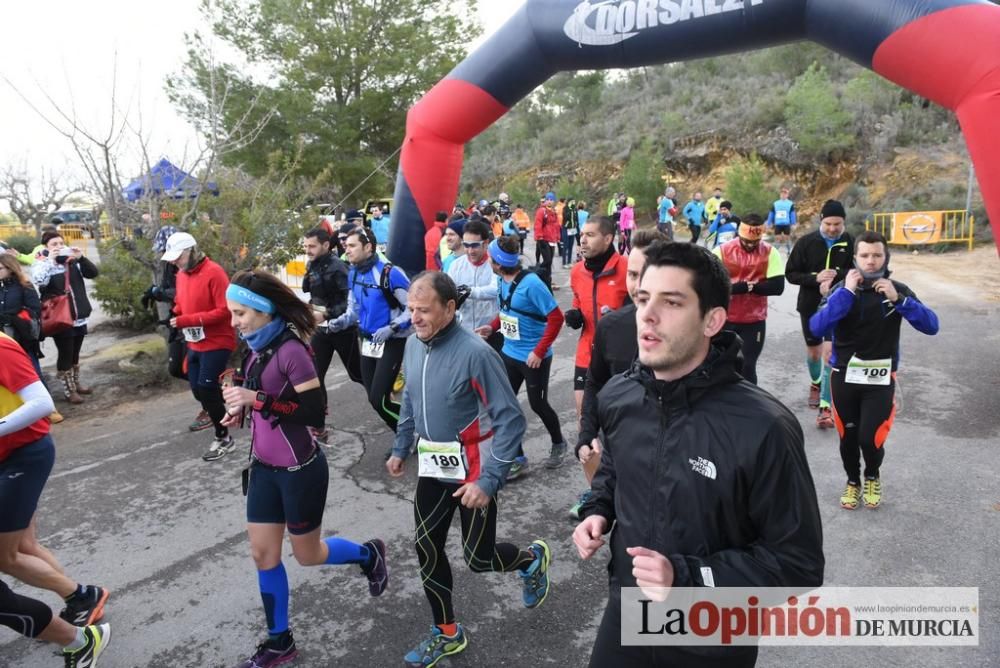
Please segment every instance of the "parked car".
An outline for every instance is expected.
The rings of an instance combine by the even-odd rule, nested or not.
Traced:
[[[63,229],[64,224],[69,229],[82,229],[93,237],[96,221],[92,211],[88,210],[62,210],[49,214],[48,218],[49,222],[57,225],[57,229]]]

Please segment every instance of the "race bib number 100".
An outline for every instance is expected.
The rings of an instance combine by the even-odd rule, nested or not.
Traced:
[[[418,476],[423,477],[438,478],[456,480],[464,480],[467,476],[461,442],[436,442],[420,439],[417,446],[419,463]]]
[[[863,360],[854,356],[848,363],[844,382],[855,384],[889,386],[891,379],[891,372],[892,362],[891,358],[876,360]]]

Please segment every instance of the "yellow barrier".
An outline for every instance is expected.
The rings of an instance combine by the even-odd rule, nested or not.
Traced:
[[[276,273],[278,277],[288,288],[300,290],[302,286],[306,270],[308,259],[304,256],[298,256],[297,258],[289,262]]]
[[[925,245],[941,243],[964,243],[971,251],[974,244],[974,216],[963,210],[942,211],[876,213],[871,220],[865,219],[865,230],[875,231],[885,236],[891,245]]]
[[[5,241],[14,236],[22,236],[39,237],[34,227],[30,225],[0,225],[0,239]]]
[[[74,245],[70,242],[75,242],[77,241],[82,242],[87,238],[83,229],[76,227],[70,227],[65,225],[60,227],[58,231],[67,245]]]
[[[102,240],[106,240],[114,238],[121,238],[130,240],[133,239],[133,230],[129,227],[125,227],[119,235],[115,233],[112,227],[109,223],[101,223],[99,226],[100,235]]]

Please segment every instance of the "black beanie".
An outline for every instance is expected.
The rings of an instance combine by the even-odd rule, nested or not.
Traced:
[[[846,212],[842,203],[838,201],[830,199],[825,202],[821,211],[821,220],[830,217],[838,217],[846,219]]]

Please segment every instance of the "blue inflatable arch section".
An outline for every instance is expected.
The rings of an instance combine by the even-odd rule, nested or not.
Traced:
[[[871,69],[899,85],[956,112],[975,166],[999,249],[1000,236],[1000,7],[985,0],[559,0],[530,0],[486,42],[425,95],[409,112],[396,185],[389,256],[409,273],[423,270],[425,259],[421,238],[438,210],[450,210],[456,200],[465,144],[557,72],[646,66],[767,47],[800,40],[812,40]]]

